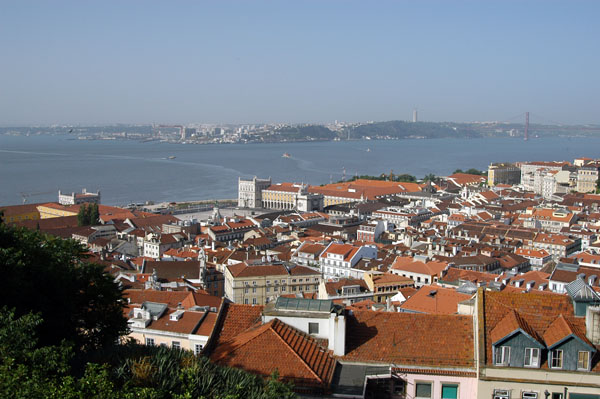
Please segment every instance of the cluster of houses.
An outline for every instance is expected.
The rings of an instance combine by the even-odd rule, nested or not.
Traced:
[[[316,187],[291,183],[274,183],[265,179],[240,180],[240,204],[255,206],[251,216],[222,216],[218,208],[205,220],[184,221],[172,216],[99,205],[99,223],[94,226],[77,226],[77,215],[81,203],[50,203],[2,207],[5,221],[81,242],[123,287],[127,304],[123,314],[129,320],[131,337],[146,345],[164,345],[190,350],[215,362],[267,376],[277,369],[281,378],[292,383],[299,394],[354,398],[548,398],[555,399],[600,398],[600,195],[577,191],[579,174],[594,169],[596,160],[580,159],[571,163],[492,164],[488,177],[459,173],[419,184],[362,179]],[[561,165],[554,178],[569,175],[568,190],[554,190],[551,195],[544,195],[547,168]]]

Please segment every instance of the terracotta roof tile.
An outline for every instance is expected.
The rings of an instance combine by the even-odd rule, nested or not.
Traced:
[[[335,360],[331,352],[321,346],[315,339],[274,318],[268,323],[245,330],[231,339],[218,345],[211,356],[212,360],[219,364],[241,368],[247,371],[266,376],[271,374],[273,370],[277,369],[282,379],[289,381],[300,387],[312,386],[325,388],[329,386],[335,366]]]
[[[346,344],[346,354],[342,359],[346,361],[360,362],[393,363],[397,365],[408,364],[422,366],[474,368],[473,320],[471,316],[418,314],[413,313],[376,312],[375,311],[356,311],[347,317]]]
[[[458,311],[458,304],[463,301],[470,299],[471,295],[460,293],[453,289],[445,288],[433,285],[431,286],[423,286],[400,306],[403,309],[421,313],[440,314],[456,314]]]
[[[534,329],[521,317],[514,310],[510,310],[497,326],[489,333],[492,340],[492,344],[507,336],[516,330],[520,329],[542,344],[542,340]]]

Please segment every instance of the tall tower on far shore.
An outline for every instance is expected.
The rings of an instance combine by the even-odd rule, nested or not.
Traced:
[[[526,142],[528,139],[529,121],[529,112],[526,112],[525,115],[526,119],[525,122],[524,139]]]
[[[418,121],[418,113],[417,109],[414,109],[413,112],[413,121],[412,119],[413,123],[419,122]]]

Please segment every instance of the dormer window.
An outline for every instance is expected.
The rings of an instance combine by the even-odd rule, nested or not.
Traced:
[[[539,367],[539,349],[537,348],[525,348],[525,352],[524,365],[526,367]]]
[[[578,359],[577,368],[578,370],[589,371],[590,367],[590,352],[588,351],[579,351],[578,354]]]
[[[550,364],[551,368],[553,368],[562,369],[563,365],[563,350],[552,350],[551,353],[551,359]]]
[[[494,363],[495,365],[504,366],[508,366],[510,361],[510,349],[512,349],[508,346],[498,346],[495,348],[494,359]]]

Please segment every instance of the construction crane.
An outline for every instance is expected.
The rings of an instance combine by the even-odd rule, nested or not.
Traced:
[[[42,195],[46,195],[54,193],[54,191],[50,191],[46,192],[28,193],[21,192],[20,194],[22,198],[22,203],[25,204],[26,204],[29,197],[39,196]]]

